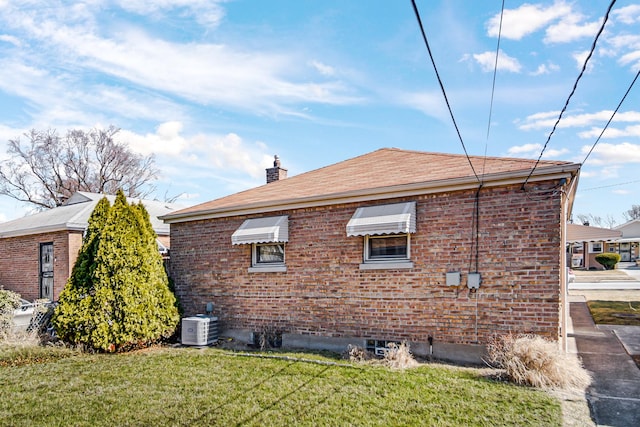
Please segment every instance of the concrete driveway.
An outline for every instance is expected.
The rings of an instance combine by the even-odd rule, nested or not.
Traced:
[[[593,420],[600,426],[632,426],[636,427],[640,425],[640,371],[629,355],[640,355],[640,326],[595,325],[589,312],[586,301],[593,300],[640,301],[640,269],[632,265],[608,272],[584,272],[576,271],[576,281],[569,286],[570,315],[572,327],[568,335],[575,340],[576,351],[582,360],[584,366],[593,376],[592,385],[585,391]]]

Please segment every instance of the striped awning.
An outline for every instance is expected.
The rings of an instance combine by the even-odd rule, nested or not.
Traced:
[[[414,233],[416,230],[416,202],[401,203],[358,208],[348,223],[346,228],[347,236],[381,235],[388,234],[393,234]]]
[[[288,216],[280,216],[261,218],[257,218],[245,220],[241,226],[232,234],[232,245],[245,244],[261,243],[284,242],[288,242]]]

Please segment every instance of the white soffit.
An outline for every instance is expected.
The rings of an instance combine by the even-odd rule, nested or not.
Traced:
[[[414,233],[416,230],[416,202],[400,203],[357,208],[346,228],[347,236],[358,236],[409,233]]]
[[[266,243],[277,242],[288,242],[288,216],[280,216],[249,219],[244,221],[242,225],[232,234],[232,244],[236,245],[241,244]]]

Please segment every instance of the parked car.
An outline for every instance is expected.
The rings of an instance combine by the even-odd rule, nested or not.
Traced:
[[[567,268],[567,273],[568,283],[573,283],[575,280],[575,275],[574,271],[570,268]]]
[[[35,311],[35,304],[21,298],[21,306],[14,310],[14,331],[19,332],[26,332],[28,328],[31,323],[32,318]]]

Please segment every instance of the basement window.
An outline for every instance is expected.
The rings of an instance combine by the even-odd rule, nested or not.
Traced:
[[[395,348],[399,347],[400,343],[396,341],[379,340],[369,339],[366,342],[366,350],[376,355],[377,356],[384,357],[385,353],[395,346]]]

